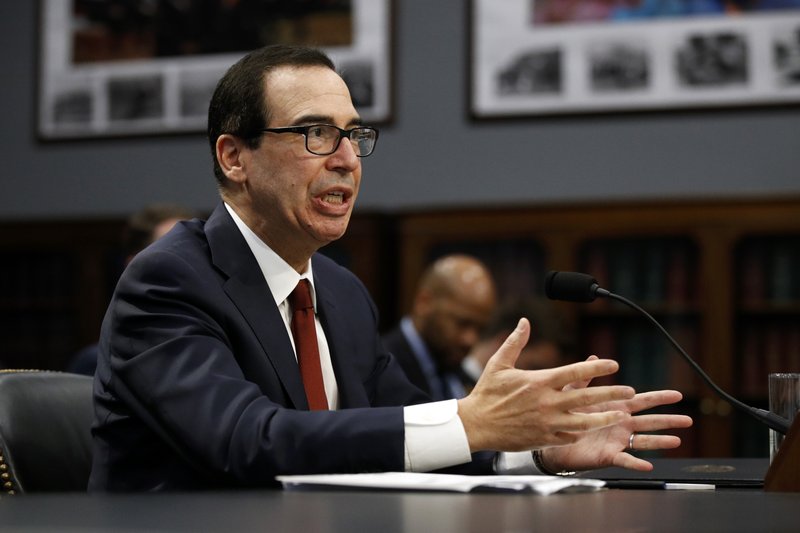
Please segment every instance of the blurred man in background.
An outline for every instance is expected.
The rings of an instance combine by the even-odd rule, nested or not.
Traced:
[[[496,289],[488,268],[476,258],[466,255],[448,255],[437,260],[424,272],[414,297],[410,314],[404,317],[397,326],[383,337],[384,346],[394,355],[412,382],[430,395],[433,400],[441,400],[465,397],[467,388],[475,382],[462,372],[461,362],[478,341],[496,306]]]

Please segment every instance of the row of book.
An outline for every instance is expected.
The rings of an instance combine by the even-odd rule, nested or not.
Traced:
[[[673,238],[649,239],[619,239],[604,241],[592,241],[583,248],[581,255],[581,263],[583,270],[596,278],[603,287],[619,295],[647,304],[687,305],[694,301],[697,295],[693,280],[696,279],[697,249],[690,240]]]
[[[696,277],[697,250],[693,243],[686,238],[660,238],[613,239],[592,241],[582,248],[581,265],[583,270],[596,278],[602,286],[620,295],[646,303],[681,305],[690,304],[696,296],[693,281]],[[526,239],[488,240],[444,244],[434,247],[428,260],[450,253],[466,253],[476,256],[487,264],[496,279],[501,297],[525,294],[540,294],[544,273],[544,255],[540,246],[534,241]]]
[[[800,329],[790,321],[776,323],[760,324],[749,324],[744,327],[741,334],[739,362],[739,374],[738,379],[741,394],[750,398],[766,398],[768,391],[768,374],[779,372],[800,372]]]
[[[693,369],[662,335],[648,324],[635,325],[607,322],[588,324],[583,328],[586,332],[584,349],[586,353],[617,360],[621,366],[617,375],[603,381],[609,383],[622,383],[632,386],[639,391],[669,388],[679,390],[686,396],[692,396],[697,393],[699,381]],[[697,353],[698,339],[697,329],[691,324],[681,323],[674,325],[667,324],[667,328],[671,335],[693,359],[697,360],[702,357]]]
[[[613,359],[620,362],[620,371],[614,381],[632,385],[638,389],[674,388],[688,394],[697,390],[699,381],[693,369],[659,332],[647,324],[635,326],[604,321],[598,324],[589,324],[586,328],[584,351]],[[737,374],[732,393],[750,399],[767,398],[767,374],[777,372],[800,372],[800,328],[788,321],[784,323],[773,323],[745,326],[740,339],[737,361]],[[685,323],[676,325],[666,325],[666,329],[693,359],[703,368],[702,354],[698,353],[697,328]],[[704,368],[715,382],[713,368]]]
[[[738,267],[739,299],[744,304],[756,305],[766,303],[780,304],[785,303],[800,302],[800,238],[785,237],[772,239],[750,240],[746,241],[740,246],[738,256]]]
[[[698,250],[694,242],[687,238],[667,237],[596,240],[588,242],[580,252],[581,269],[596,278],[602,286],[616,293],[644,304],[689,305],[700,297],[695,281],[698,277],[697,264]],[[747,304],[798,302],[800,298],[800,237],[745,240],[738,250],[736,275],[740,302]],[[468,253],[477,256],[489,266],[498,282],[501,295],[536,294],[541,293],[544,259],[541,247],[534,241],[522,239],[472,241],[439,245],[432,250],[430,259],[452,252]]]

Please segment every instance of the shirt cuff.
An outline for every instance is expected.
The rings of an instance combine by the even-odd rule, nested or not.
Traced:
[[[500,452],[496,457],[494,467],[495,473],[501,475],[529,475],[544,474],[534,465],[533,455],[531,451],[523,451],[521,452]]]
[[[470,462],[471,455],[465,430],[458,414],[457,400],[435,402],[404,407],[405,441],[405,470],[411,472],[424,472]]]

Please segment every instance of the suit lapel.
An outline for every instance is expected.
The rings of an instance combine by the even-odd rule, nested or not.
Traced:
[[[267,358],[272,365],[295,408],[300,409],[308,409],[306,397],[298,367],[282,317],[272,298],[271,292],[250,249],[224,206],[220,204],[208,219],[205,229],[213,262],[228,278],[223,287],[226,292],[251,328],[265,352]],[[238,358],[247,354],[236,354]]]

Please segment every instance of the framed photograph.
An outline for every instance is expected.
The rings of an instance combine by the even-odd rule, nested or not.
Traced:
[[[40,0],[40,30],[37,129],[40,140],[94,137],[167,134],[205,131],[208,103],[218,80],[229,66],[249,51],[271,43],[309,44],[324,49],[337,65],[365,122],[382,124],[391,120],[392,110],[391,79],[392,0],[318,0],[290,1],[254,0],[235,2],[225,0],[187,1],[139,0]]]
[[[470,0],[470,111],[473,118],[482,118],[763,105],[800,104],[800,0],[691,0],[676,2],[649,0]]]

